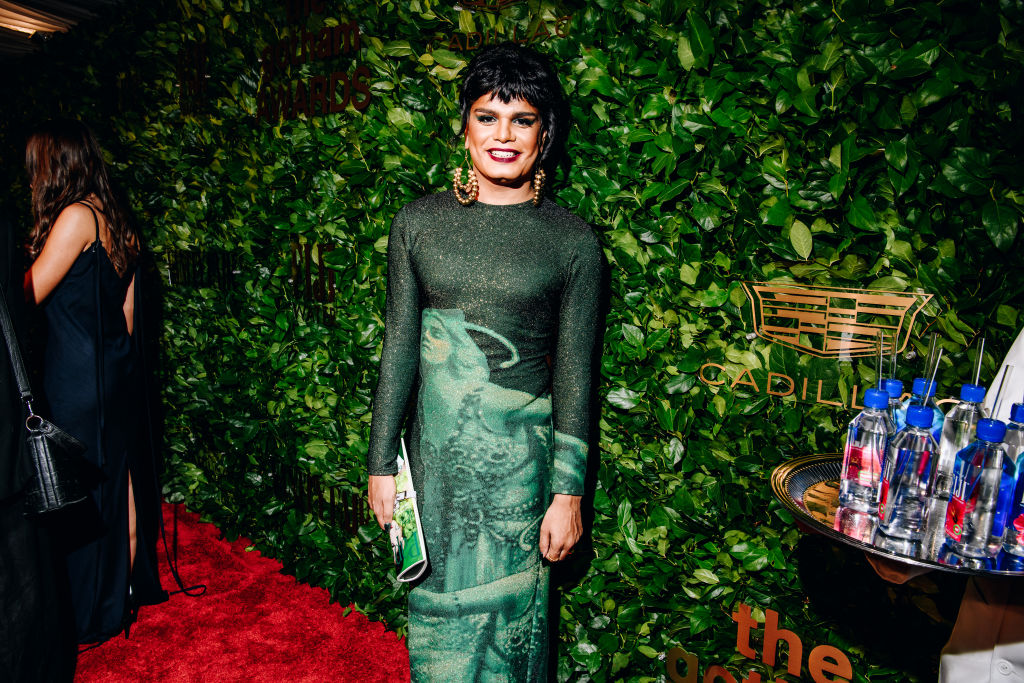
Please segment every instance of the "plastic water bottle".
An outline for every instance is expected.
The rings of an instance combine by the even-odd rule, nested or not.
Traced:
[[[1010,418],[1003,440],[1005,454],[1004,467],[1004,479],[1008,476],[1010,468],[1007,464],[1012,463],[1016,476],[1016,482],[1013,486],[1012,496],[1006,505],[999,510],[1006,515],[997,515],[997,524],[1002,523],[1004,527],[1002,546],[1003,553],[1000,558],[1000,568],[1016,571],[1024,571],[1024,476],[1021,476],[1021,454],[1024,450],[1024,404],[1018,403],[1011,407]]]
[[[987,411],[981,404],[985,395],[985,388],[977,385],[966,384],[961,387],[960,401],[944,418],[940,432],[938,454],[933,464],[932,479],[929,485],[929,499],[926,515],[927,527],[921,548],[921,556],[925,559],[936,560],[946,540],[945,523],[946,510],[952,484],[954,464],[957,454],[971,443],[974,437],[978,420],[987,416]],[[921,381],[920,392],[924,394],[924,380],[915,380],[915,395]]]
[[[870,544],[876,527],[882,465],[884,456],[895,429],[887,413],[888,393],[877,389],[868,389],[865,394],[865,409],[849,423],[840,478],[839,508],[836,513],[835,528]]]
[[[907,409],[911,405],[926,405],[933,409],[933,422],[932,427],[933,437],[940,445],[941,451],[941,433],[945,415],[937,406],[934,399],[936,388],[936,384],[924,378],[916,378],[912,385],[912,396],[901,404],[900,408],[897,412],[897,427],[901,429],[905,426]]]
[[[1002,547],[1004,553],[1001,559],[1000,568],[1018,571],[1024,570],[1024,479],[1018,468],[1018,475],[1007,518]],[[1024,446],[1024,404],[1019,403],[1012,405],[1010,419],[1004,439],[1004,447],[1007,459],[1012,459],[1016,465],[1020,464],[1019,457]]]
[[[891,419],[896,427],[897,431],[902,430],[905,425],[898,424],[897,420],[902,406],[901,399],[903,392],[903,382],[897,379],[883,379],[881,388],[889,395],[888,410]]]
[[[1002,536],[1002,529],[997,524],[997,512],[1000,501],[1000,488],[1006,484],[1004,473],[1004,451],[1002,442],[1006,429],[1004,422],[983,417],[977,423],[977,439],[957,454],[954,462],[952,487],[945,518],[946,541],[938,560],[945,564],[976,569],[991,569],[995,567],[994,559],[1001,544],[993,544],[993,538]],[[1006,492],[1002,497],[1008,501],[1012,496],[1012,492]]]
[[[898,413],[901,406],[901,399],[903,391],[903,385],[902,381],[890,378],[881,380],[879,389],[880,388],[888,394],[888,399],[887,412],[890,419],[893,423],[895,431],[893,437],[905,427],[905,424],[897,424]],[[883,474],[882,479],[882,485],[885,484],[885,473],[889,456],[891,452],[891,441],[890,447],[883,456],[882,469]]]
[[[979,419],[989,417],[988,411],[983,405],[986,392],[985,387],[972,384],[964,384],[960,391],[960,400],[945,417],[939,442],[940,464],[948,464],[946,471],[951,470],[953,461],[957,453],[971,443],[976,432],[976,427]]]
[[[937,451],[937,445],[931,433],[933,414],[930,408],[923,406],[910,406],[907,415],[908,426],[896,434],[891,444],[882,477],[879,511],[879,524],[874,543],[877,547],[910,556],[918,556],[920,543],[924,530],[924,520],[931,467]]]
[[[1024,403],[1016,403],[1011,407],[1010,420],[1007,425],[1007,431],[1004,437],[1004,446],[1006,451],[1006,455],[1017,464],[1019,463],[1019,458],[1024,449]]]

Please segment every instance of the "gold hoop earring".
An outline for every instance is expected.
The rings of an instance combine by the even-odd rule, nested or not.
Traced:
[[[453,179],[453,192],[458,202],[466,207],[476,201],[479,193],[479,186],[476,174],[469,159],[468,150],[464,155],[464,164],[466,167],[466,182],[462,180],[463,172],[463,168],[459,167],[454,170]]]
[[[538,207],[541,202],[543,187],[546,179],[546,175],[544,169],[539,167],[535,170],[535,175],[533,181],[533,205]]]

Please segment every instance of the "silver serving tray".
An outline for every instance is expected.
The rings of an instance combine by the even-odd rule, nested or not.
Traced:
[[[1024,572],[953,567],[927,560],[916,558],[880,548],[836,530],[833,526],[838,505],[839,481],[842,459],[838,454],[816,454],[796,458],[778,466],[772,471],[771,484],[773,494],[797,519],[800,524],[831,539],[862,550],[873,555],[910,565],[947,572],[966,575],[983,575],[1022,576]]]

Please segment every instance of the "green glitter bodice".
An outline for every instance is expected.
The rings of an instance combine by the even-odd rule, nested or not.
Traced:
[[[417,452],[425,435],[432,446],[439,448],[452,436],[420,434],[421,429],[437,433],[447,413],[460,411],[464,396],[478,390],[478,400],[499,404],[487,409],[492,419],[540,424],[548,411],[554,434],[549,440],[554,456],[550,469],[551,492],[581,494],[588,431],[592,357],[597,324],[602,250],[589,226],[548,199],[537,208],[532,204],[460,206],[449,193],[427,196],[403,208],[395,218],[389,239],[386,324],[378,387],[375,395],[368,463],[370,474],[394,474],[398,440],[409,400],[419,379],[419,409],[409,450]],[[422,459],[413,454],[414,476],[422,473]]]

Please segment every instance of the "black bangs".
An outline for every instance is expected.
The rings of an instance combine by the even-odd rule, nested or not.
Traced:
[[[466,72],[460,94],[461,127],[460,134],[465,131],[471,105],[479,98],[489,93],[505,104],[515,99],[523,99],[539,111],[543,142],[538,163],[550,172],[560,159],[564,141],[564,132],[568,130],[565,102],[561,85],[548,60],[533,49],[513,43],[503,43],[483,50],[471,60]]]

